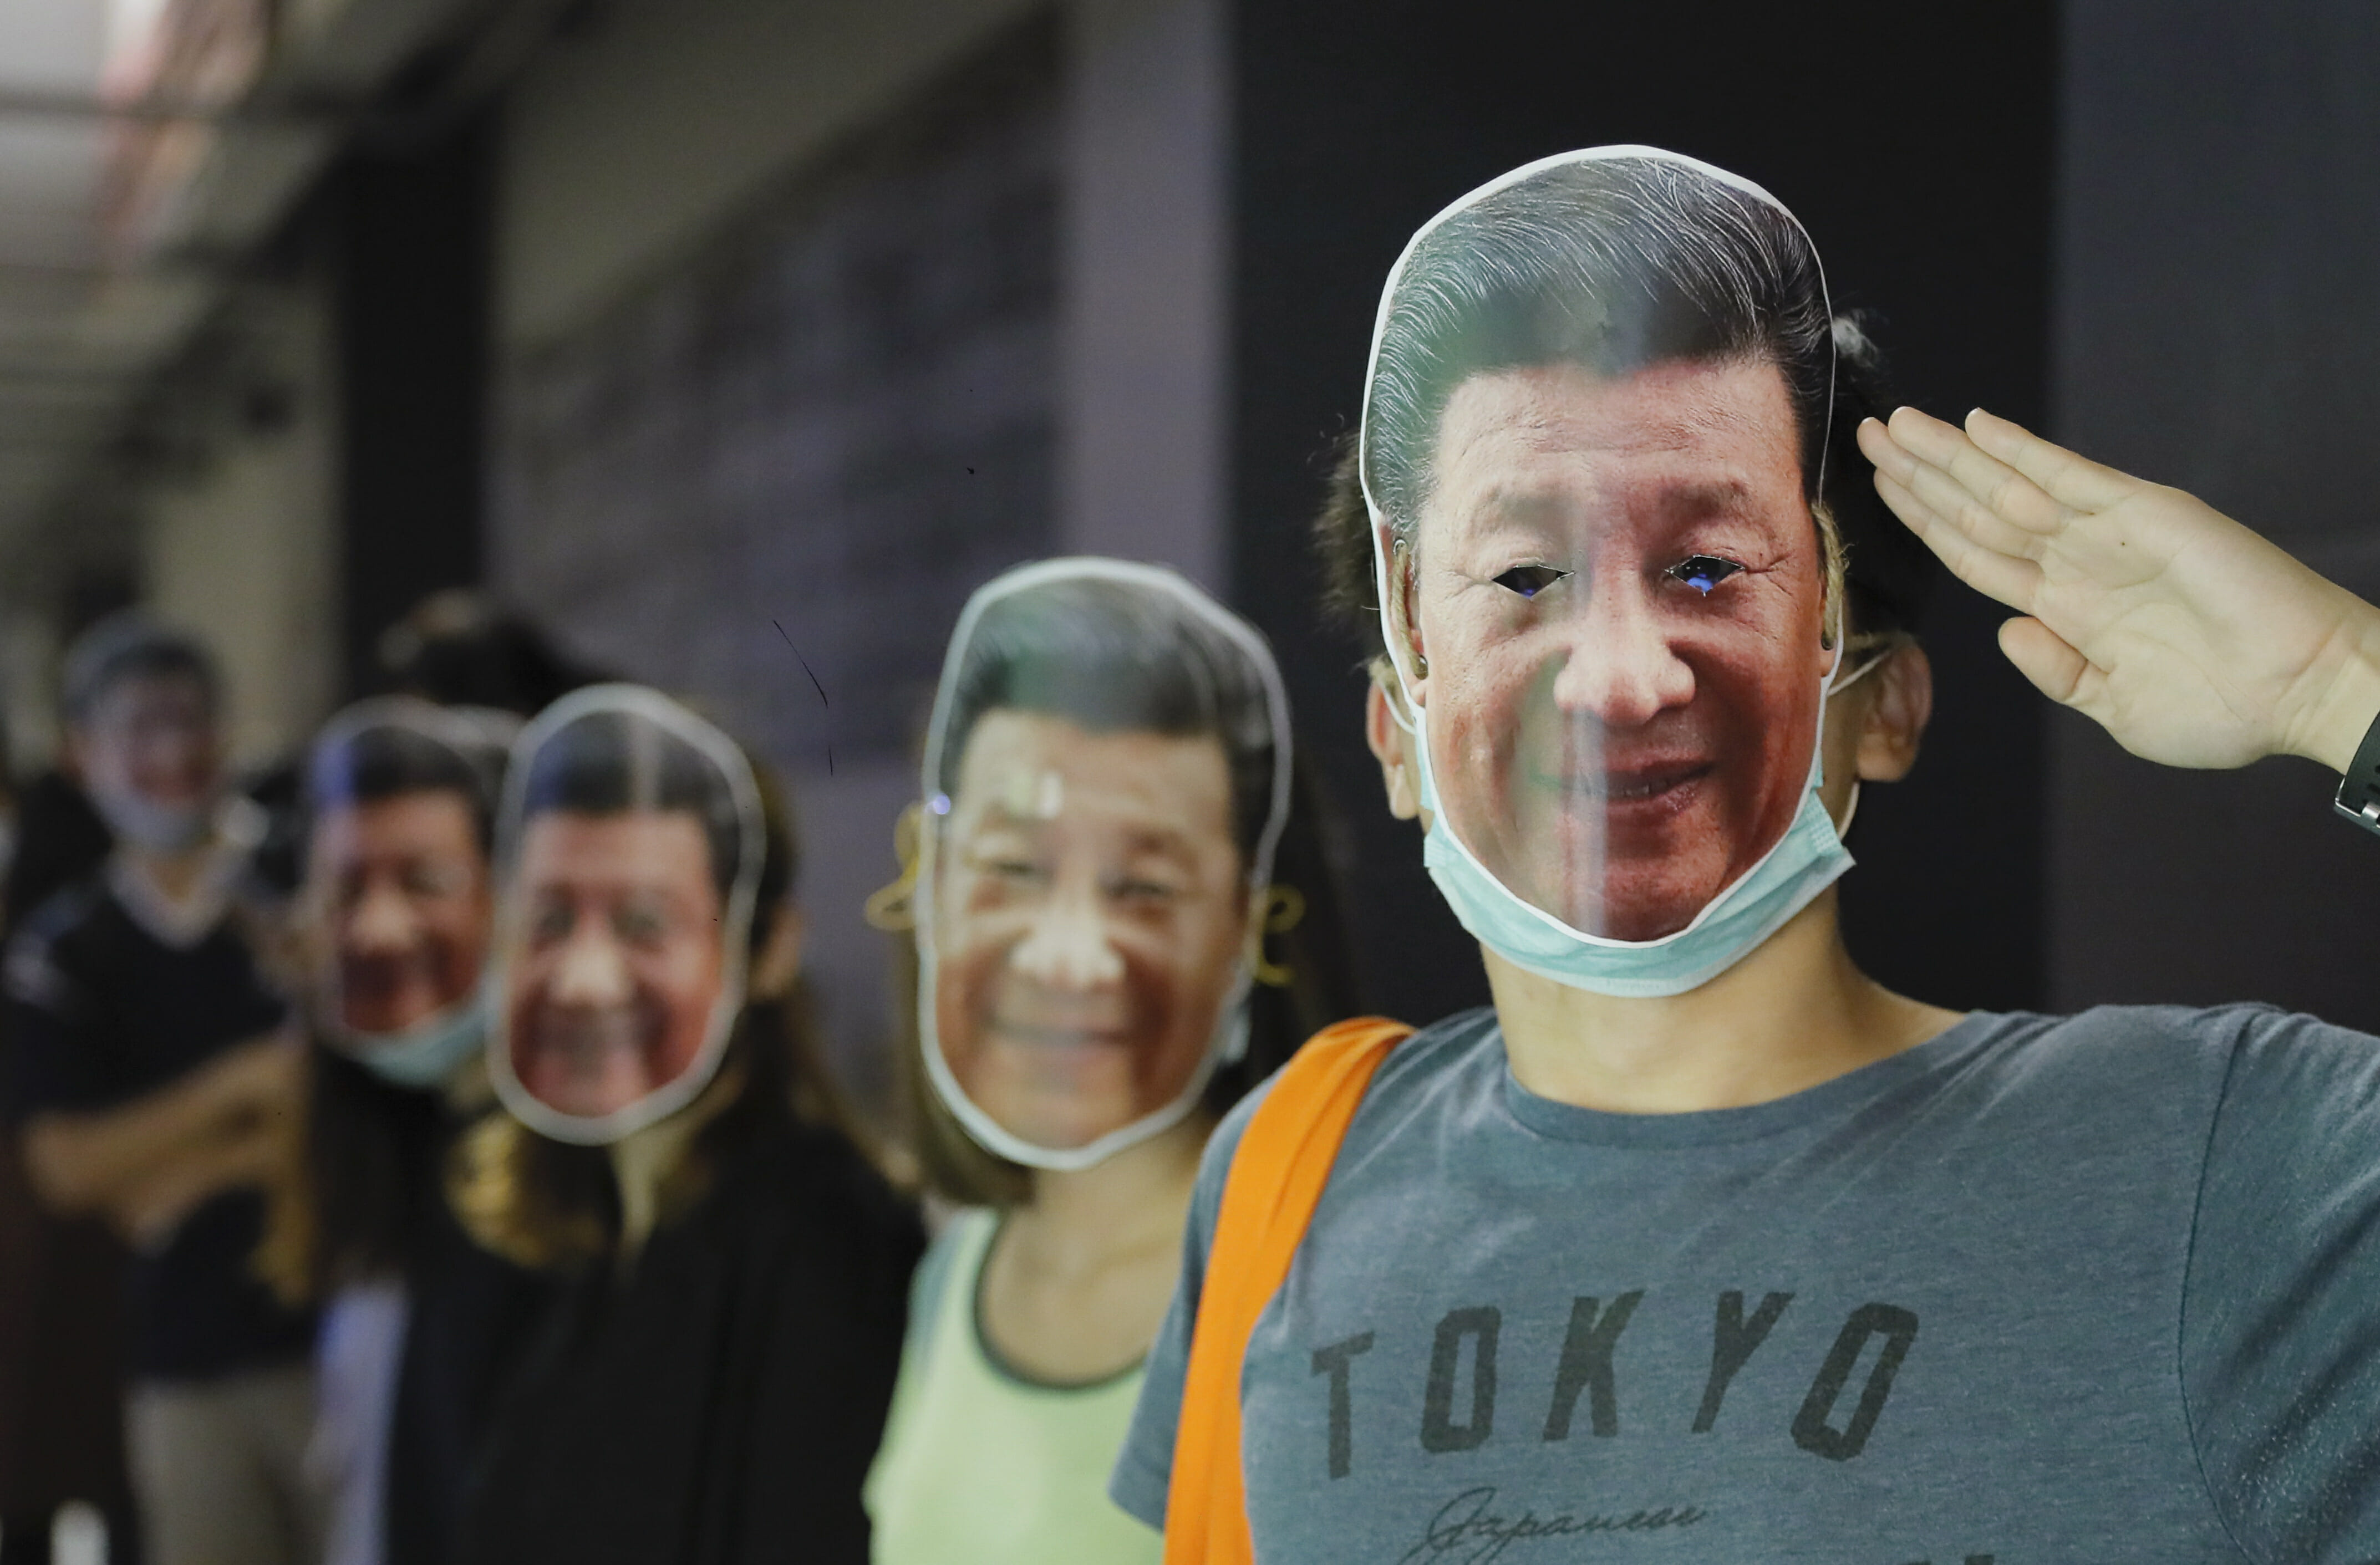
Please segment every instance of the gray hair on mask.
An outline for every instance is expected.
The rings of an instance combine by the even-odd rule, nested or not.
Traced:
[[[1773,362],[1783,375],[1797,421],[1805,493],[1818,496],[1835,362],[1824,274],[1810,241],[1792,215],[1756,191],[1682,159],[1621,155],[1551,164],[1452,212],[1416,240],[1402,262],[1383,321],[1365,414],[1364,485],[1397,540],[1408,543],[1431,488],[1439,421],[1451,396],[1473,376],[1507,370],[1567,364],[1613,377],[1668,361]]]

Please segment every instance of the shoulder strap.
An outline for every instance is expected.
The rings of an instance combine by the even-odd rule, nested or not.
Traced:
[[[1252,1565],[1253,1545],[1245,1511],[1242,1462],[1241,1379],[1246,1348],[1257,1319],[1283,1282],[1333,1167],[1343,1136],[1379,1063],[1414,1029],[1378,1017],[1336,1023],[1307,1042],[1281,1071],[1244,1132],[1225,1183],[1195,1327],[1175,1441],[1164,1536],[1164,1565]]]

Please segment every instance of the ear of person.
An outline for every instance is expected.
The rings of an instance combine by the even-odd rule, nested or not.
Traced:
[[[757,1000],[780,1000],[791,993],[800,975],[807,932],[806,920],[800,909],[788,900],[778,907],[768,938],[753,961],[747,990]]]
[[[1855,773],[1862,781],[1898,782],[1916,764],[1933,706],[1933,683],[1930,661],[1921,645],[1909,640],[1892,649],[1855,698],[1860,700]]]
[[[1399,721],[1392,705],[1395,698],[1383,681],[1396,677],[1393,673],[1375,667],[1366,689],[1366,731],[1367,744],[1380,767],[1390,812],[1399,819],[1414,819],[1420,814],[1418,790],[1409,753],[1410,733]]]

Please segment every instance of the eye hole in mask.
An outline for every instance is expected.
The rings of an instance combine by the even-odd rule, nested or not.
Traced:
[[[1541,591],[1567,577],[1571,573],[1542,564],[1516,566],[1502,573],[1494,578],[1496,584],[1526,599],[1532,599]]]
[[[1695,554],[1669,568],[1666,574],[1706,596],[1722,581],[1746,568],[1739,563],[1710,555]]]

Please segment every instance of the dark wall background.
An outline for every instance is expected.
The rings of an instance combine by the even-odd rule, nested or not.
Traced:
[[[2366,0],[2276,0],[2248,7],[2208,0],[2067,0],[2058,232],[2055,433],[2095,457],[2201,494],[2369,599],[2380,599],[2380,10]],[[2236,773],[2176,772],[2136,760],[2085,721],[2059,712],[2053,718],[2052,996],[2061,1008],[2112,1001],[2271,1001],[2380,1031],[2380,996],[2358,938],[2380,923],[2380,843],[2333,818],[2327,803],[2338,779],[2306,761],[2274,759]]]
[[[1816,26],[1808,8],[1752,3],[1614,6],[1508,0],[1487,6],[1434,0],[1247,0],[1237,6],[1232,592],[1280,649],[1305,742],[1322,763],[1349,833],[1352,908],[1366,1004],[1421,1022],[1486,998],[1477,955],[1426,880],[1414,828],[1389,819],[1362,735],[1357,649],[1318,631],[1304,530],[1323,490],[1322,449],[1355,420],[1377,291],[1405,238],[1429,215],[1488,176],[1549,152],[1599,142],[1650,142],[1706,159],[1761,181],[1796,211],[1821,248],[1837,306],[1872,309],[1906,399],[1950,416],[1979,401],[2024,419],[2045,411],[2056,33],[2048,0],[1957,0],[1929,7],[1920,29],[1901,5],[1835,5]],[[2038,1005],[2045,995],[2043,708],[1992,645],[1997,608],[1949,588],[1927,632],[1939,690],[1927,756],[1908,783],[1867,791],[1853,843],[1862,864],[1845,884],[1846,918],[1854,954],[1886,983],[1946,1004]]]
[[[945,71],[767,187],[621,297],[504,366],[492,559],[494,580],[585,658],[699,699],[776,763],[805,774],[865,761],[906,768],[930,704],[947,635],[969,592],[1003,568],[1054,548],[1063,54],[1058,18],[1039,12],[998,32]]]
[[[916,757],[949,633],[967,595],[1002,568],[1057,549],[1066,55],[1061,16],[1042,9],[1011,22],[753,192],[625,289],[541,341],[509,351],[500,369],[489,566],[495,588],[549,628],[574,655],[691,698],[776,769],[790,789],[803,835],[802,898],[814,914],[804,962],[816,1010],[845,1082],[872,1114],[892,1115],[889,940],[857,916],[866,897],[896,875],[893,821],[916,794]]]
[[[478,583],[482,566],[493,137],[484,117],[424,144],[354,154],[334,178],[327,206],[339,237],[337,317],[341,419],[342,616],[347,691],[377,687],[376,641],[383,630],[431,590]]]

